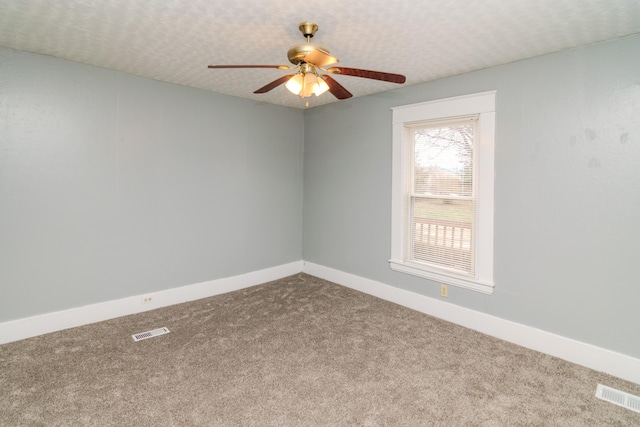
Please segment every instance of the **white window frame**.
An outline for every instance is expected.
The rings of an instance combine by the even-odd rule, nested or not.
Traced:
[[[495,285],[493,276],[494,204],[494,151],[495,129],[495,101],[496,91],[480,93],[402,106],[392,108],[393,116],[392,183],[391,242],[392,242],[390,266],[393,270],[491,295]],[[475,270],[474,277],[461,275],[433,266],[407,261],[404,253],[408,245],[405,241],[404,224],[408,215],[405,200],[408,196],[403,184],[405,175],[412,171],[403,170],[407,147],[404,142],[405,126],[412,123],[446,119],[471,115],[478,115],[476,142],[476,164],[477,178],[474,184],[477,192]]]

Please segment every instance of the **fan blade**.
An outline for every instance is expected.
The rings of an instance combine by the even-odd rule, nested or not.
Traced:
[[[316,48],[306,55],[304,56],[303,61],[305,62],[321,68],[331,64],[334,64],[339,62],[338,58],[334,57],[328,52],[320,48]]]
[[[261,88],[253,92],[256,94],[260,94],[268,92],[280,85],[288,81],[295,74],[289,74],[291,75],[286,75],[277,79]]]
[[[329,75],[321,75],[320,77],[324,79],[327,83],[329,87],[329,92],[333,95],[340,100],[347,99],[353,96],[350,92]]]
[[[281,65],[208,65],[208,68],[215,69],[220,69],[243,68],[264,68],[285,69],[290,69],[290,67],[289,66]]]
[[[404,75],[382,72],[362,69],[350,68],[337,66],[335,67],[331,67],[325,71],[327,71],[331,73],[335,73],[343,75],[352,76],[396,83],[401,84],[405,83],[406,79]]]

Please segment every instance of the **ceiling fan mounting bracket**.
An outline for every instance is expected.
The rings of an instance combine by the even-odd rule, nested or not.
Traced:
[[[314,36],[318,29],[318,25],[314,23],[310,22],[303,22],[299,25],[299,29],[303,36],[308,40]]]

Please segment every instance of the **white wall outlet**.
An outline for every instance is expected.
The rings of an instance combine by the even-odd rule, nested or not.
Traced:
[[[147,296],[143,298],[142,297],[141,303],[143,304],[147,304],[155,302],[151,296]]]
[[[440,289],[440,293],[441,297],[447,298],[448,296],[448,287],[445,285],[441,285]]]

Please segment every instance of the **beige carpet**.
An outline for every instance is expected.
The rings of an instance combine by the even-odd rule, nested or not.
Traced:
[[[597,399],[593,394],[599,382],[640,396],[640,386],[537,353],[307,275],[301,274],[249,289],[16,342],[0,346],[0,426],[100,425],[135,426],[292,426],[381,425],[490,426],[545,425],[570,426],[640,425],[640,414]],[[130,335],[165,326],[171,333],[136,343]]]

